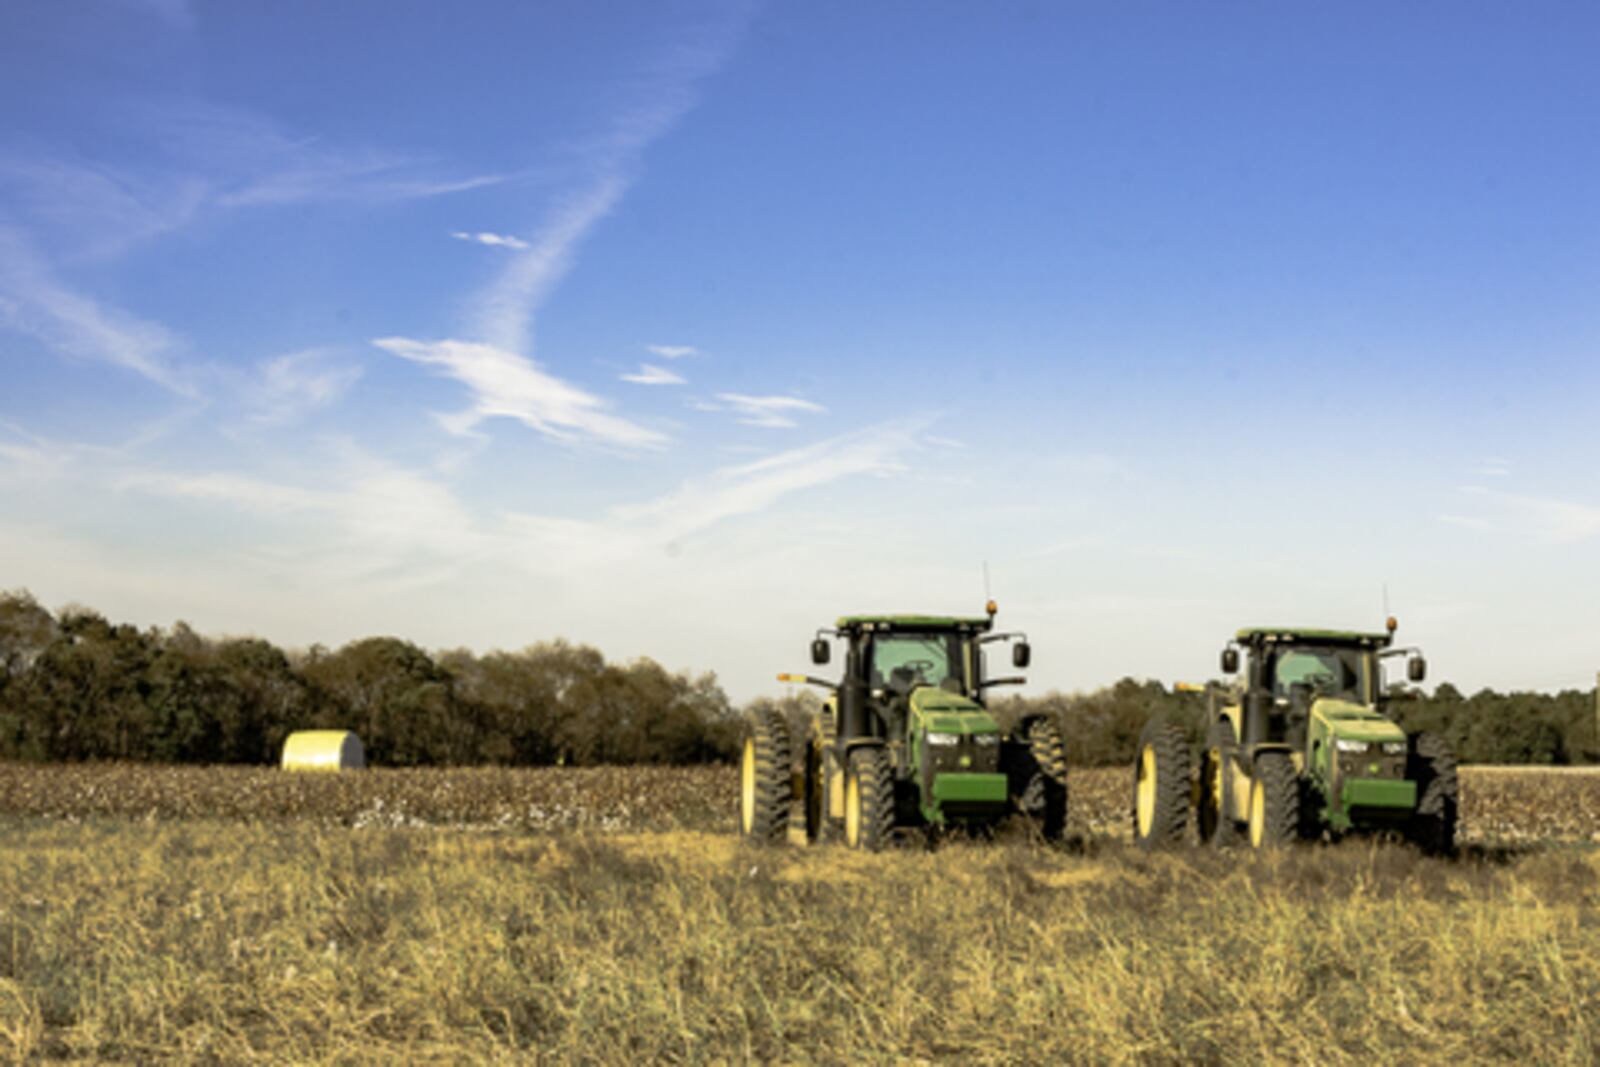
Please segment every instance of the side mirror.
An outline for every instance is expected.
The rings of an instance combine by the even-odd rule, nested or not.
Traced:
[[[1019,641],[1012,647],[1012,658],[1013,666],[1019,669],[1024,669],[1028,667],[1031,661],[1031,646],[1025,641]]]
[[[825,638],[817,638],[812,641],[810,648],[812,662],[817,665],[826,665],[830,659],[830,644]]]
[[[1407,670],[1408,680],[1413,683],[1422,683],[1426,677],[1426,660],[1419,655],[1409,659]]]
[[[1238,649],[1231,647],[1227,647],[1222,651],[1220,663],[1222,672],[1226,674],[1232,674],[1237,673],[1239,666],[1239,660]]]

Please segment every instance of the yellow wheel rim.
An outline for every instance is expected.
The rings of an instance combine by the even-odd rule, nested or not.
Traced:
[[[754,829],[756,801],[756,755],[754,738],[747,738],[744,744],[741,760],[741,825],[745,834],[751,834]]]
[[[854,773],[847,776],[845,787],[845,836],[847,845],[853,848],[859,847],[861,835],[861,795],[858,777]]]
[[[1265,791],[1259,780],[1253,783],[1250,796],[1249,829],[1250,842],[1253,847],[1261,848],[1265,837]]]
[[[1222,755],[1220,749],[1212,749],[1210,758],[1214,771],[1212,782],[1212,802],[1219,819],[1221,818],[1223,809],[1224,783],[1224,767]]]
[[[1136,812],[1138,831],[1141,838],[1149,836],[1154,823],[1157,775],[1157,762],[1154,747],[1148,744],[1141,752],[1136,793]]]

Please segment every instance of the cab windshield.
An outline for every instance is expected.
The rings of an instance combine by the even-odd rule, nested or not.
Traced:
[[[1291,697],[1291,686],[1308,685],[1315,696],[1330,696],[1361,703],[1370,703],[1369,653],[1355,649],[1331,647],[1300,646],[1276,653],[1272,666],[1272,680],[1274,696],[1284,698]]]
[[[952,634],[889,634],[874,638],[871,652],[870,685],[873,689],[890,688],[907,693],[914,685],[942,686],[960,692],[965,689],[959,636]]]

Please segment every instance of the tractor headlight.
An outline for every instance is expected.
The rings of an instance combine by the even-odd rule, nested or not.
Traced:
[[[1350,753],[1364,753],[1368,751],[1368,743],[1364,741],[1339,738],[1335,740],[1335,747],[1339,752]]]
[[[1402,741],[1393,741],[1383,743],[1382,750],[1386,755],[1394,755],[1403,754],[1406,750],[1406,742]]]
[[[930,732],[926,735],[927,739],[927,743],[931,746],[953,746],[959,743],[961,735],[953,733]]]
[[[975,744],[981,747],[988,746],[994,746],[998,744],[1000,740],[999,734],[995,733],[982,733],[973,735],[973,740]]]

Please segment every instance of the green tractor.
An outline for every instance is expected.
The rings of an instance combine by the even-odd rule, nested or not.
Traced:
[[[1425,661],[1418,650],[1391,648],[1396,622],[1390,617],[1385,634],[1276,627],[1240,630],[1221,655],[1223,673],[1238,675],[1241,650],[1248,656],[1243,676],[1228,685],[1207,687],[1206,734],[1197,759],[1182,728],[1159,720],[1147,724],[1140,741],[1134,776],[1134,827],[1136,843],[1149,850],[1183,840],[1192,809],[1200,840],[1223,847],[1245,840],[1255,848],[1271,848],[1298,839],[1367,831],[1398,832],[1430,853],[1443,854],[1454,850],[1458,799],[1456,761],[1445,740],[1431,733],[1408,734],[1388,716],[1382,664],[1389,657],[1405,658],[1411,683],[1425,679]]]
[[[819,630],[810,650],[814,665],[829,663],[832,638],[845,643],[843,675],[837,682],[801,675],[779,674],[779,681],[813,684],[828,690],[823,710],[815,716],[797,754],[787,718],[776,708],[751,716],[741,757],[741,832],[748,840],[773,844],[787,841],[791,801],[801,800],[806,841],[839,835],[850,848],[878,851],[902,831],[921,830],[932,838],[945,828],[988,829],[1016,811],[1027,815],[1046,840],[1061,840],[1066,824],[1067,768],[1063,740],[1053,720],[1030,716],[1006,734],[985,706],[985,693],[995,686],[1023,683],[1022,677],[987,677],[985,644],[1011,641],[1011,664],[1020,670],[1029,666],[1031,651],[1024,635],[992,632],[995,607],[991,600],[986,618],[915,615],[846,616],[831,630]]]

